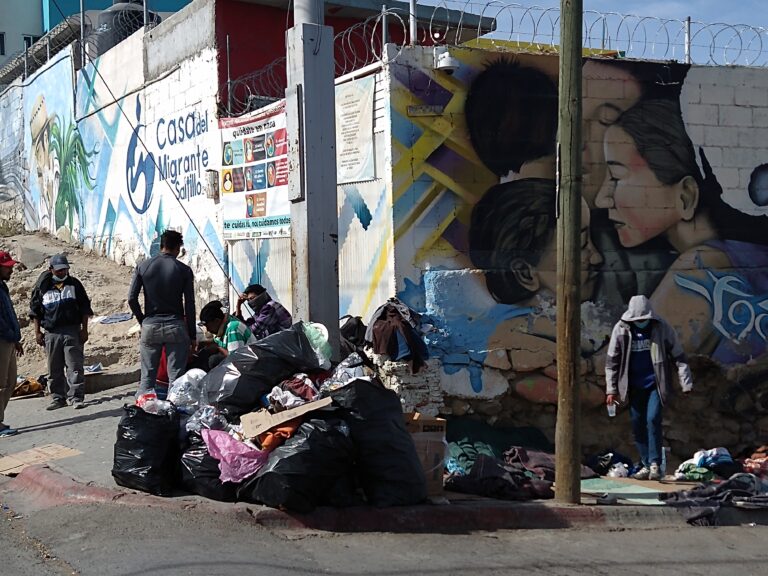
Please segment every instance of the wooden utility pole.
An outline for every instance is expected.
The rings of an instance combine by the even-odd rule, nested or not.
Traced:
[[[580,343],[580,251],[582,161],[581,127],[582,123],[582,34],[583,0],[561,0],[559,79],[558,169],[557,268],[557,349],[558,405],[555,440],[556,458],[555,494],[558,501],[568,503],[580,503],[580,408],[579,385]]]

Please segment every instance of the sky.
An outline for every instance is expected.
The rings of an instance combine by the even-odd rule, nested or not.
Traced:
[[[706,23],[748,24],[768,28],[768,2],[764,0],[732,0],[728,1],[718,0],[583,0],[584,10],[593,10],[603,12],[614,12],[644,16],[654,16],[663,18],[685,19],[688,15],[694,20]],[[526,5],[559,6],[559,2],[550,0],[529,1],[525,0],[515,0],[519,4]]]

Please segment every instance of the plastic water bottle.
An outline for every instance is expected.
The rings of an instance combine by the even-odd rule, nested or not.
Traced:
[[[666,475],[667,461],[667,454],[669,453],[670,449],[669,447],[662,447],[661,463],[660,467],[660,471],[662,475],[662,476]]]
[[[612,418],[616,416],[616,405],[615,403],[611,403],[607,405],[607,408],[608,416]]]

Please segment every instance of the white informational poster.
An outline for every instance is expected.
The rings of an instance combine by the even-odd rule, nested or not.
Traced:
[[[335,91],[337,174],[337,183],[341,184],[371,180],[375,178],[375,170],[373,136],[373,120],[375,85],[375,76],[371,76],[352,81],[336,86]]]
[[[227,240],[251,238],[286,237],[290,235],[290,206],[288,196],[288,143],[286,131],[285,101],[281,101],[248,118],[223,118],[218,121],[222,140],[222,167],[220,175],[220,188],[223,216],[223,237]]]

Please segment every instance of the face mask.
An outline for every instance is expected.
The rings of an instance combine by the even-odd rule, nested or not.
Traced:
[[[265,291],[259,295],[252,298],[248,299],[248,304],[252,309],[257,310],[267,301],[268,297],[268,293]]]
[[[637,321],[634,322],[635,326],[639,328],[639,329],[643,329],[647,327],[649,325],[650,321],[651,320],[645,319],[647,320]]]
[[[68,275],[65,275],[62,277],[55,274],[52,274],[52,279],[57,282],[61,282],[65,281],[68,277]]]

